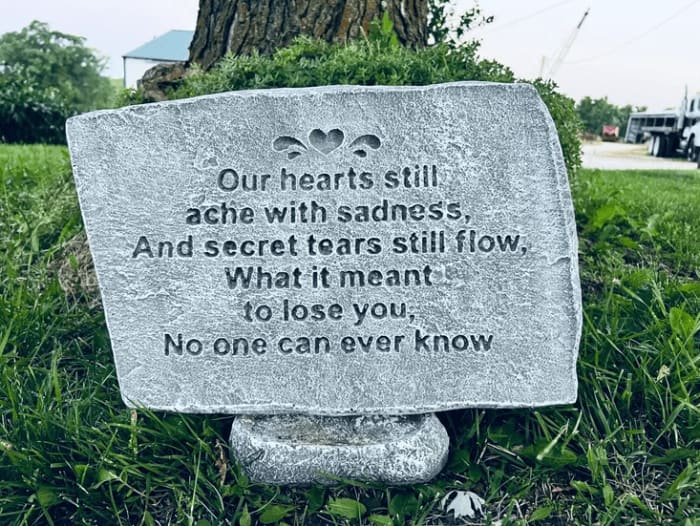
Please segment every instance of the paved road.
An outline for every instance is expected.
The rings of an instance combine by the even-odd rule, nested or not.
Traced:
[[[648,155],[646,145],[603,142],[583,143],[583,167],[588,168],[615,170],[643,169],[666,170],[697,170],[697,164],[689,162],[679,158],[656,158]]]

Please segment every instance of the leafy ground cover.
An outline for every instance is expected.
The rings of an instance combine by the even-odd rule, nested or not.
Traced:
[[[400,488],[346,482],[333,489],[319,487],[288,489],[250,483],[229,456],[226,437],[232,419],[227,416],[192,416],[126,410],[120,399],[104,318],[91,289],[67,278],[71,271],[80,279],[82,260],[71,241],[82,229],[66,148],[42,146],[0,146],[0,524],[20,525],[47,524],[181,524],[202,526],[221,524],[429,524],[453,522],[475,524],[700,524],[700,357],[700,174],[695,172],[610,172],[581,170],[573,184],[580,241],[585,320],[578,370],[580,385],[577,405],[536,410],[475,410],[440,414],[451,435],[451,454],[445,471],[431,484]],[[454,521],[439,505],[448,490],[470,490],[485,499],[484,516]]]

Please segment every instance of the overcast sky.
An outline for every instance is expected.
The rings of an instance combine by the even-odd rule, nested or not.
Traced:
[[[517,75],[527,78],[538,77],[545,56],[545,64],[551,64],[569,40],[586,9],[591,10],[554,77],[563,92],[577,100],[586,95],[597,97],[607,96],[611,102],[618,104],[646,105],[653,109],[679,105],[686,84],[691,94],[700,91],[700,42],[698,26],[700,22],[700,0],[480,0],[482,11],[495,17],[495,22],[472,32],[471,36],[482,40],[481,56],[495,59],[511,67]],[[170,29],[194,29],[198,0],[0,0],[0,33],[19,30],[34,19],[45,21],[54,29],[87,37],[87,44],[109,58],[107,74],[113,77],[122,77],[122,55]],[[458,1],[457,11],[474,4],[471,0]]]

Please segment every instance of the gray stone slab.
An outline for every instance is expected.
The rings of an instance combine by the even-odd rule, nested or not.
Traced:
[[[369,416],[331,417],[282,415],[263,417],[247,416],[237,417],[231,429],[231,443],[234,454],[252,481],[283,485],[319,483],[332,484],[341,479],[347,479],[396,484],[414,484],[428,481],[439,473],[447,460],[449,440],[446,430],[434,414],[403,416]]]
[[[322,415],[407,414],[470,407],[529,407],[574,402],[577,389],[575,362],[582,321],[575,225],[565,167],[553,122],[535,90],[527,84],[454,83],[421,87],[335,87],[247,91],[91,113],[69,119],[67,129],[76,185],[100,286],[122,394],[127,405],[188,412],[250,414],[297,413]]]

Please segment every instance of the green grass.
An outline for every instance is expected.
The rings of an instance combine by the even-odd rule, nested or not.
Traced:
[[[540,410],[475,410],[444,413],[440,416],[451,434],[451,455],[445,471],[432,483],[404,488],[348,483],[335,488],[280,488],[250,483],[230,459],[226,437],[232,418],[129,411],[121,402],[102,312],[91,304],[89,294],[65,295],[55,274],[67,241],[82,229],[66,151],[60,147],[0,147],[0,524],[123,524],[210,524],[301,523],[426,524],[449,521],[439,507],[440,498],[450,489],[469,489],[486,499],[486,516],[471,523],[532,524],[700,524],[700,357],[700,172],[624,172],[582,171],[573,185],[580,238],[585,320],[578,370],[580,385],[578,404]],[[346,517],[361,514],[361,521]]]

